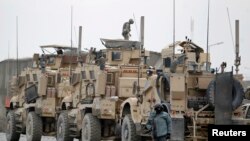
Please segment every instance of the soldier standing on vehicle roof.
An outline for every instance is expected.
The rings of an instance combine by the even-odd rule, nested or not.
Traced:
[[[134,23],[133,19],[129,19],[129,21],[124,23],[123,26],[122,34],[125,40],[129,40],[130,35],[131,37],[130,31],[131,31],[130,27],[131,26],[129,25]]]
[[[154,141],[166,141],[166,139],[170,139],[172,125],[172,121],[170,115],[167,113],[163,111],[163,107],[162,104],[158,103],[154,106],[154,110],[156,111],[151,112],[147,123],[146,126],[151,132],[152,130],[152,136]]]

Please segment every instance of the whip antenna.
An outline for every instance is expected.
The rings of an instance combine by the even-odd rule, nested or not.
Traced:
[[[175,57],[175,0],[173,0],[173,61]]]
[[[233,37],[232,28],[230,18],[229,9],[227,7],[227,11],[228,17],[229,25],[231,36],[233,47],[235,45]]]
[[[19,67],[18,69],[18,15],[16,18],[16,58],[17,56],[16,63],[17,71],[16,74],[18,78]]]
[[[139,38],[137,25],[136,23],[136,19],[134,14],[133,12],[133,16],[135,25],[136,30],[137,38]]]
[[[206,62],[206,71],[208,71],[208,66],[209,68],[208,64],[208,60],[209,48],[208,50],[209,46],[208,43],[209,45],[209,14],[210,4],[210,0],[208,0],[208,11],[207,24],[207,49]]]

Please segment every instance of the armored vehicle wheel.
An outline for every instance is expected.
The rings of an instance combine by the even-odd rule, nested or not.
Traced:
[[[132,115],[126,115],[123,120],[122,125],[122,141],[136,141],[140,140],[138,135],[136,133],[136,128],[131,116]]]
[[[17,133],[16,126],[15,113],[13,111],[9,111],[7,115],[7,124],[6,133],[6,137],[7,141],[18,141],[20,137],[20,133]]]
[[[245,91],[245,99],[246,99],[250,100],[250,87],[246,89],[248,90]]]
[[[73,141],[73,139],[74,138],[70,137],[69,124],[67,112],[62,112],[59,117],[57,123],[57,141]]]
[[[39,141],[41,140],[42,132],[42,121],[40,117],[35,113],[33,112],[29,112],[28,115],[26,123],[26,137],[27,141]]]
[[[98,118],[89,113],[85,115],[83,120],[82,123],[82,141],[100,141],[101,139],[101,126],[100,122]]]
[[[233,83],[232,100],[232,106],[233,110],[234,110],[240,106],[244,97],[244,92],[243,88],[241,84],[238,80],[234,79],[233,78]],[[215,87],[215,82],[213,79],[209,84],[207,90],[207,98],[210,105],[214,107],[214,103]]]

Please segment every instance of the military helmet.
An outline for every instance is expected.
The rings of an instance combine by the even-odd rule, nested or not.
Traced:
[[[132,24],[134,23],[133,19],[129,19],[129,23]]]
[[[148,76],[151,76],[153,73],[153,67],[151,65],[147,70],[146,72]]]
[[[154,109],[159,109],[157,108],[163,109],[163,107],[161,103],[158,103],[154,105]]]

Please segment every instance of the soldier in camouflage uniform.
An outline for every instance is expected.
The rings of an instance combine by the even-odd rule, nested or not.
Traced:
[[[130,31],[131,31],[130,27],[131,26],[129,25],[134,23],[133,19],[128,20],[130,21],[124,23],[123,27],[122,34],[125,40],[129,40],[130,35],[131,37]]]

